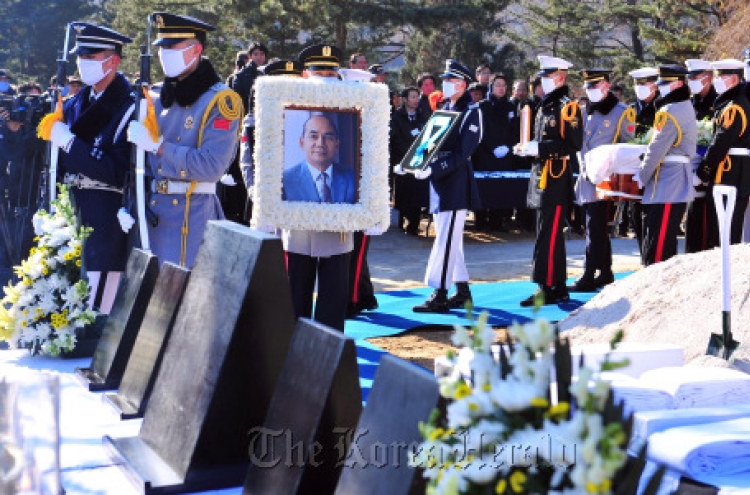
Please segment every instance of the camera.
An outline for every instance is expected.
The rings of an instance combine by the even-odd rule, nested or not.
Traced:
[[[50,105],[43,95],[19,95],[14,97],[0,97],[0,109],[7,111],[9,115],[8,120],[19,122],[35,126],[50,109]]]

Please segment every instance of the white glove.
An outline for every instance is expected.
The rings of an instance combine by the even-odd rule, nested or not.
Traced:
[[[364,234],[370,236],[378,236],[383,234],[383,230],[382,227],[378,226],[374,226],[364,231]]]
[[[141,123],[137,121],[131,121],[128,127],[127,136],[127,140],[146,151],[152,153],[156,153],[163,142],[163,137],[159,137],[158,141],[153,141],[147,128]]]
[[[695,187],[699,186],[703,184],[703,181],[698,177],[696,173],[693,173],[692,179],[692,183],[694,187]]]
[[[230,186],[235,186],[236,182],[231,174],[225,174],[221,177],[220,181],[223,185]]]
[[[414,175],[416,179],[421,180],[426,179],[431,176],[432,171],[431,167],[427,166],[424,170],[418,170],[414,172]]]
[[[60,122],[54,122],[52,129],[50,139],[53,145],[59,148],[65,149],[75,136],[70,130],[68,125],[64,123]]]
[[[497,159],[503,158],[508,154],[509,150],[508,146],[503,145],[498,147],[493,150],[493,153]]]
[[[530,141],[521,146],[519,154],[520,156],[535,157],[539,155],[539,143],[536,141]]]
[[[406,173],[403,169],[400,163],[399,165],[394,166],[393,171],[396,175],[405,175]]]
[[[128,233],[135,223],[135,219],[130,214],[126,208],[122,207],[118,210],[117,218],[124,233]]]

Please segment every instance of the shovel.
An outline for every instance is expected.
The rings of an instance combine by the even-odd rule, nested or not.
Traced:
[[[718,219],[721,246],[722,268],[722,334],[711,334],[707,351],[707,355],[717,356],[728,360],[734,350],[738,347],[739,343],[733,340],[731,329],[731,284],[730,261],[730,245],[731,223],[736,200],[737,189],[733,186],[721,185],[714,185],[713,193]],[[726,197],[726,206],[723,204]]]

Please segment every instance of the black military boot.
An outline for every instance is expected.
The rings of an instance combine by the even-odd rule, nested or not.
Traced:
[[[611,269],[600,270],[600,274],[595,277],[594,282],[597,286],[599,288],[614,282],[614,275]]]
[[[448,305],[447,290],[443,289],[436,289],[427,300],[420,305],[413,307],[413,311],[419,313],[448,313],[450,309]]]
[[[540,284],[536,292],[527,298],[521,301],[520,304],[523,307],[530,307],[535,305],[537,298],[541,298],[540,305],[548,304],[547,300],[548,301],[551,297],[552,288]]]
[[[456,282],[456,291],[447,301],[449,308],[464,308],[467,302],[473,300],[472,297],[468,282]]]
[[[575,281],[573,285],[567,287],[567,290],[574,292],[594,292],[600,287],[596,284],[594,274],[594,270],[586,270],[582,276]]]

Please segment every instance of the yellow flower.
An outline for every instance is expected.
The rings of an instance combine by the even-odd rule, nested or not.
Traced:
[[[531,406],[541,408],[545,408],[549,407],[549,403],[547,399],[542,397],[536,397],[531,400]]]
[[[482,386],[482,390],[485,392],[489,392],[491,391],[491,387],[490,383],[486,383]]]
[[[500,479],[497,484],[495,488],[495,494],[500,495],[504,494],[507,488],[507,481],[504,479]]]
[[[64,254],[63,259],[66,261],[70,261],[72,260],[74,256],[73,253],[69,251]]]
[[[588,482],[586,486],[586,489],[588,493],[598,493],[598,487],[595,483],[591,482]]]
[[[470,395],[472,392],[471,388],[465,383],[462,383],[462,384],[458,386],[455,392],[455,398],[460,400]]]
[[[76,264],[76,267],[80,268],[82,265],[82,263],[80,259],[78,260],[77,260],[75,264]]]
[[[49,269],[46,267],[45,266],[42,270],[42,274],[46,276],[49,274]]]
[[[429,436],[429,440],[434,442],[438,440],[442,437],[445,432],[442,428],[438,427],[439,428],[436,428],[431,432]]]
[[[527,478],[525,473],[521,471],[516,471],[511,474],[510,479],[510,484],[511,488],[514,493],[519,493],[523,492],[525,482]]]

